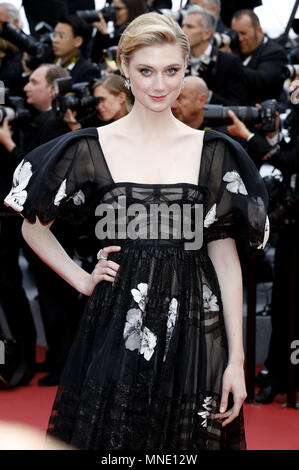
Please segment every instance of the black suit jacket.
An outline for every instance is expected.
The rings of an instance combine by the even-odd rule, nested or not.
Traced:
[[[241,61],[232,54],[218,50],[217,53],[217,61],[215,66],[211,73],[210,77],[207,80],[207,86],[213,92],[210,104],[221,104],[226,106],[233,105],[244,105],[248,104],[248,96],[245,77]]]
[[[213,91],[210,104],[221,104],[225,106],[240,105],[244,105],[248,104],[248,96],[246,86],[246,78],[244,73],[242,64],[239,58],[233,54],[214,49],[214,53],[216,53],[216,63],[211,71],[199,75],[206,83],[210,91]]]
[[[253,52],[252,57],[248,65],[243,67],[247,82],[250,95],[250,103],[254,105],[255,104],[262,101],[273,98],[279,100],[283,87],[282,67],[287,63],[287,56],[282,46],[269,38],[266,42],[262,42],[258,48]]]
[[[72,78],[73,83],[86,82],[90,83],[94,80],[100,79],[101,75],[100,70],[97,65],[86,59],[81,56],[80,57],[73,67],[69,72]]]

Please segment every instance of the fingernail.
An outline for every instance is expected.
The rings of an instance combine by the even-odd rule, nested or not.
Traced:
[[[222,414],[225,410],[225,408],[223,407],[222,408],[221,406],[220,411]]]

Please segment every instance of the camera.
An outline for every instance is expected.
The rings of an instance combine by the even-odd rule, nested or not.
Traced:
[[[230,106],[214,105],[204,105],[204,121],[211,125],[229,125],[233,123],[227,111],[232,110],[241,121],[249,125],[254,124],[261,124],[261,129],[265,132],[271,132],[275,130],[276,120],[276,113],[278,110],[278,104],[276,100],[273,99],[267,100],[261,103],[261,108],[246,106]]]
[[[299,64],[289,64],[282,67],[282,75],[284,80],[288,79],[288,78],[292,80],[296,78],[297,72],[299,69]]]
[[[27,52],[33,58],[28,61],[28,66],[31,70],[37,67],[42,63],[51,62],[53,57],[53,52],[51,42],[48,36],[46,35],[38,42],[33,36],[25,34],[24,32],[17,29],[10,23],[4,22],[2,26],[2,30],[0,32],[0,36],[18,47],[22,51]]]
[[[82,117],[86,118],[86,113],[90,113],[90,115],[94,115],[96,111],[95,108],[97,102],[96,98],[92,96],[89,83],[87,82],[83,82],[72,84],[72,77],[67,77],[65,78],[59,78],[55,80],[54,87],[56,95],[53,99],[52,103],[52,107],[56,115],[59,119],[63,119],[67,110],[70,109],[77,112],[77,122]]]
[[[99,21],[99,19],[98,15],[100,12],[103,16],[106,22],[111,21],[115,22],[115,15],[114,8],[109,4],[112,2],[106,2],[105,6],[100,10],[78,10],[76,11],[76,15],[80,17],[80,18],[88,23],[93,23]]]
[[[229,46],[231,50],[237,50],[239,47],[239,39],[238,35],[235,31],[231,30],[226,30],[226,31],[222,33],[216,32],[213,35],[213,45],[217,47],[217,48],[221,48],[227,45]]]
[[[2,125],[4,118],[7,117],[10,122],[16,120],[19,122],[23,122],[27,120],[31,117],[31,111],[25,107],[25,101],[23,97],[15,96],[10,96],[9,88],[5,88],[5,101],[7,104],[7,106],[0,106],[0,125]]]
[[[213,55],[201,54],[197,71],[200,77],[204,78],[204,76],[210,72],[212,70],[216,63],[216,57]]]
[[[266,187],[269,195],[269,209],[268,211],[269,219],[272,229],[278,229],[286,225],[293,224],[298,217],[299,211],[299,203],[298,194],[290,187],[285,183],[281,177],[273,175],[270,175],[263,178]]]

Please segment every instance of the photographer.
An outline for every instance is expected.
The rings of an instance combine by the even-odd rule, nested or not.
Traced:
[[[49,349],[44,370],[51,373],[39,380],[39,385],[57,385],[60,373],[63,366],[70,346],[72,342],[80,311],[79,299],[77,293],[71,288],[39,259],[25,243],[23,249],[35,278],[41,311],[47,342]],[[22,130],[24,144],[21,148],[14,141],[6,118],[0,131],[0,141],[9,153],[9,158],[13,161],[19,161],[29,151],[44,143],[69,131],[68,126],[63,121],[57,120],[52,108],[52,100],[55,95],[54,82],[57,78],[68,77],[68,72],[64,69],[53,64],[44,64],[36,69],[31,75],[28,83],[25,87],[27,98],[27,104],[33,108],[35,115]],[[75,235],[72,226],[57,219],[51,228],[68,253],[73,254],[74,239]],[[54,287],[56,295],[52,296]],[[68,244],[64,244],[67,238]]]
[[[189,66],[190,74],[202,77],[211,91],[210,104],[217,104],[230,105],[239,104],[247,104],[247,91],[245,77],[240,60],[233,54],[218,50],[211,42],[215,28],[216,22],[215,16],[209,11],[201,8],[200,6],[194,5],[187,9],[183,21],[183,29],[189,39],[191,47],[191,54]]]
[[[204,118],[204,105],[208,103],[210,93],[204,81],[200,77],[192,76],[187,76],[184,80],[184,86],[181,90],[180,94],[172,106],[172,111],[175,117],[187,125],[195,129],[202,129]]]
[[[280,121],[278,112],[277,116],[275,130],[265,135],[259,132],[252,133],[236,116],[232,111],[230,114],[233,124],[227,127],[228,132],[233,136],[244,139],[247,151],[259,167],[265,161],[282,171],[283,181],[280,185],[279,200],[276,201],[277,188],[269,204],[272,209],[269,214],[271,228],[277,235],[275,250],[274,273],[270,314],[271,312],[272,329],[269,348],[264,370],[260,372],[256,378],[257,384],[261,387],[255,398],[258,403],[271,403],[278,393],[287,393],[288,373],[290,357],[290,342],[289,331],[292,296],[290,290],[291,285],[298,286],[298,271],[294,280],[291,267],[294,262],[298,267],[298,249],[295,248],[298,243],[299,229],[299,161],[298,157],[299,151],[299,114],[298,105],[294,105],[288,117],[290,124],[289,142],[285,140],[280,132]],[[296,295],[296,335],[294,339],[298,338],[299,330],[298,291]],[[298,383],[298,366],[297,368],[297,387]],[[294,183],[294,174],[296,179]]]
[[[254,104],[268,99],[273,98],[279,101],[283,88],[284,79],[282,74],[283,66],[287,64],[287,58],[283,47],[266,36],[263,32],[257,15],[252,10],[240,10],[234,14],[231,25],[232,29],[238,33],[239,39],[239,49],[238,53],[243,62],[243,69],[246,79],[250,95],[250,104]]]
[[[56,85],[57,93],[53,101],[53,110],[58,120],[65,122],[71,131],[89,127],[99,127],[125,116],[131,110],[131,95],[129,91],[125,86],[124,78],[117,74],[108,74],[101,79],[95,82],[92,86],[86,83],[71,84],[67,79],[61,79],[57,80]]]
[[[0,72],[0,79],[4,84],[5,86],[10,88],[10,92],[14,95],[20,96],[22,94],[25,81],[21,74],[24,72],[22,64],[22,52],[15,45],[10,42],[0,38],[1,59]],[[20,16],[19,11],[12,3],[0,3],[0,31],[2,28],[4,23],[8,23],[14,26],[18,31],[20,28]]]
[[[142,14],[148,12],[148,8],[143,0],[113,0],[111,10],[109,8],[106,19],[101,11],[98,15],[99,20],[91,24],[97,29],[97,32],[94,39],[91,54],[91,60],[96,63],[103,63],[104,50],[117,45],[121,35],[128,24],[135,18]],[[114,30],[113,35],[109,35],[107,21],[113,21]]]
[[[61,18],[55,27],[54,31],[51,35],[53,51],[54,51],[55,57],[54,63],[62,67],[66,68],[72,77],[73,83],[82,82],[91,82],[96,79],[100,78],[101,74],[99,68],[81,55],[80,50],[83,46],[84,41],[88,39],[90,32],[88,27],[84,21],[76,15],[69,15]]]
[[[29,80],[24,88],[27,98],[26,103],[32,108],[32,119],[22,125],[22,129],[19,129],[19,123],[15,123],[15,128],[19,130],[23,137],[20,139],[25,142],[20,148],[14,140],[9,124],[8,117],[4,118],[2,126],[0,130],[0,143],[5,147],[8,152],[12,152],[15,157],[20,158],[26,153],[32,149],[51,139],[63,134],[69,130],[64,123],[57,120],[52,110],[52,100],[55,95],[53,83],[56,78],[69,76],[67,71],[60,67],[50,64],[44,64],[36,69],[30,76]]]

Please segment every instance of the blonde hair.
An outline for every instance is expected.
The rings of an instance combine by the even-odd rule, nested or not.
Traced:
[[[118,44],[117,65],[123,74],[121,61],[122,57],[126,63],[128,63],[130,56],[138,49],[156,44],[163,44],[167,43],[174,44],[179,44],[182,50],[183,56],[185,60],[189,57],[190,51],[190,45],[187,37],[177,22],[168,16],[152,12],[141,15],[134,19],[127,27],[123,33]]]
[[[117,96],[122,92],[126,94],[125,106],[128,113],[131,111],[132,107],[131,98],[131,94],[129,90],[125,87],[125,83],[124,78],[120,76],[115,74],[111,74],[104,77],[96,82],[93,86],[93,90],[100,86],[102,86],[109,91],[112,95]]]

